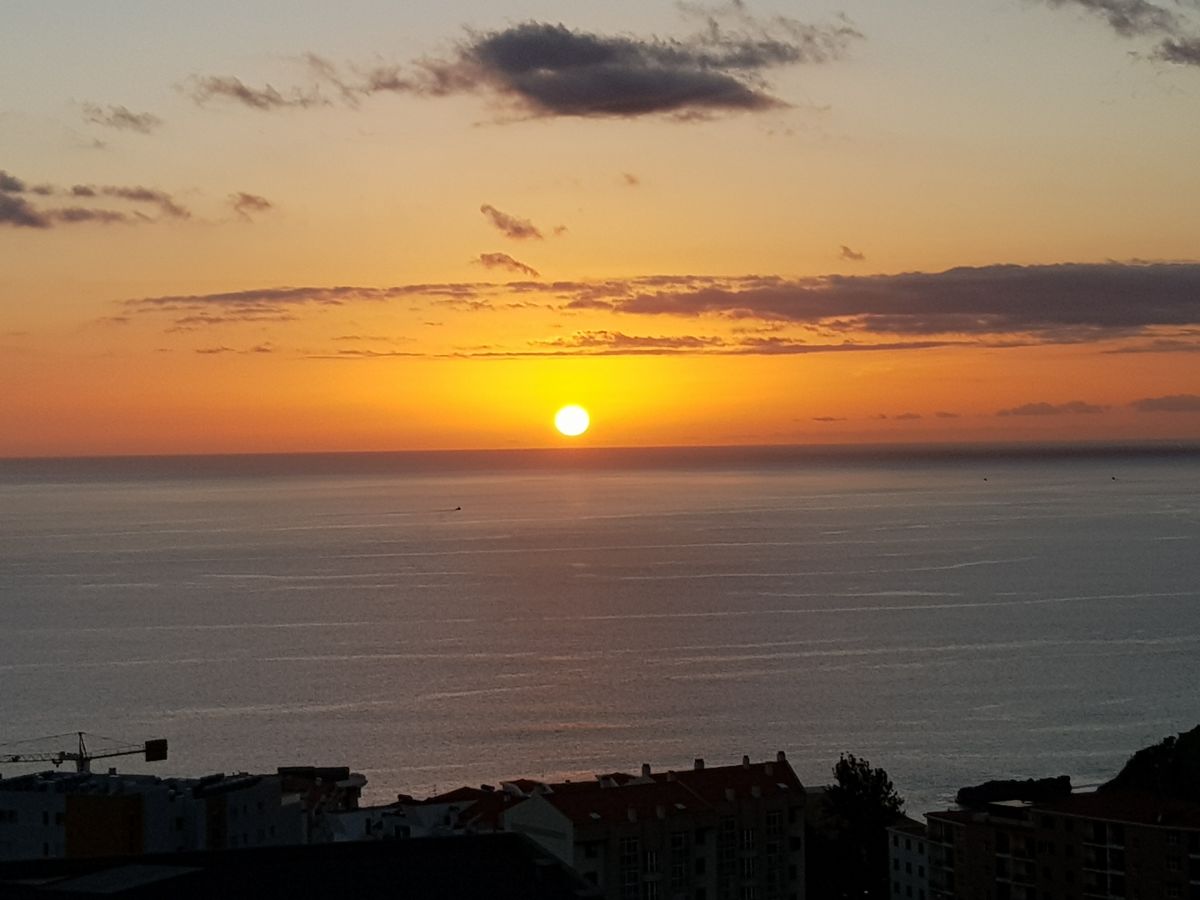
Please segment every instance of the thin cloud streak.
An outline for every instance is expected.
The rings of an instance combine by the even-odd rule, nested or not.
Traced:
[[[1156,412],[1177,413],[1200,413],[1200,395],[1190,394],[1178,394],[1164,396],[1138,399],[1129,405],[1140,412],[1152,413]]]
[[[84,120],[90,123],[117,130],[130,131],[147,135],[152,133],[163,125],[163,119],[149,112],[136,113],[121,105],[109,105],[105,107],[90,103],[83,106]]]
[[[526,275],[533,278],[540,277],[537,270],[505,253],[498,252],[480,254],[476,261],[487,269],[504,269]]]
[[[995,415],[1003,417],[1020,416],[1094,415],[1106,412],[1108,407],[1077,400],[1059,404],[1043,402],[1029,403],[1012,408],[999,410]]]
[[[517,217],[504,212],[489,204],[480,205],[480,211],[494,227],[507,237],[514,240],[543,240],[543,234],[530,220]]]

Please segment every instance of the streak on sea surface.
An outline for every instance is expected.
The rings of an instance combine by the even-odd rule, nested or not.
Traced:
[[[5,712],[2,743],[81,729],[136,741],[167,736],[172,759],[148,770],[185,774],[343,763],[369,775],[369,800],[520,776],[574,777],[617,769],[684,767],[697,755],[719,763],[786,749],[803,782],[824,784],[840,751],[854,752],[888,769],[913,814],[947,804],[958,786],[991,778],[1067,774],[1084,784],[1109,778],[1135,749],[1200,722],[1195,676],[1200,636],[1200,452],[1185,446],[1111,448],[726,448],[68,460],[0,460],[0,684]]]

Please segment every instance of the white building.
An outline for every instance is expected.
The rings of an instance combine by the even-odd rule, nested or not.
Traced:
[[[906,817],[901,822],[887,829],[889,853],[890,900],[928,900],[928,850],[925,824]]]

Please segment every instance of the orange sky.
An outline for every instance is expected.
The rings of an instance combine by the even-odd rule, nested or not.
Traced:
[[[1200,16],[1170,4],[1144,4],[1129,22],[1082,2],[918,3],[915,16],[872,3],[814,4],[799,17],[791,4],[608,4],[566,12],[537,5],[415,2],[400,8],[353,0],[333,18],[322,3],[298,2],[285,22],[264,7],[188,11],[134,3],[101,12],[81,2],[71,16],[19,1],[0,45],[0,134],[0,456],[558,446],[552,413],[572,401],[592,411],[591,445],[1200,438],[1200,264],[1196,264],[1200,75]]]

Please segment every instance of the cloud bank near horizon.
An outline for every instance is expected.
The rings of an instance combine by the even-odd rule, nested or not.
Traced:
[[[295,317],[303,307],[320,308],[358,303],[421,302],[467,312],[501,314],[513,309],[536,307],[561,316],[605,315],[630,318],[695,319],[735,331],[723,344],[693,342],[675,347],[638,345],[624,329],[583,329],[588,340],[557,338],[559,346],[543,345],[539,352],[754,352],[759,354],[854,350],[935,348],[956,345],[1001,348],[1051,343],[1093,343],[1140,337],[1141,343],[1125,345],[1138,352],[1179,352],[1200,325],[1200,263],[1099,263],[1027,266],[1002,265],[886,275],[808,277],[664,275],[601,281],[539,281],[431,283],[375,287],[360,286],[284,287],[192,295],[169,295],[122,300],[125,313],[165,313],[194,324],[209,316],[224,324],[286,314]],[[533,269],[505,254],[482,254],[478,263],[534,277]],[[777,328],[799,329],[805,334],[762,336]]]

